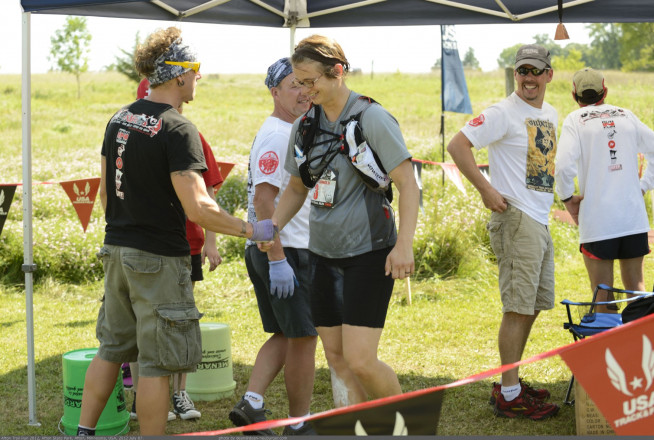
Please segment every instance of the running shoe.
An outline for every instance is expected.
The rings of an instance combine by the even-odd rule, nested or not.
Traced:
[[[529,383],[519,379],[521,386],[525,389],[527,394],[539,400],[544,401],[550,397],[550,392],[545,389],[538,389],[531,387]],[[488,404],[494,405],[498,395],[501,393],[501,384],[499,383],[493,382],[491,396]]]
[[[523,417],[538,421],[546,419],[557,414],[560,408],[555,404],[547,403],[528,395],[524,386],[516,399],[507,402],[501,393],[497,396],[494,408],[494,412],[496,416],[510,418]]]
[[[243,397],[234,407],[229,414],[229,418],[236,427],[244,426],[259,422],[265,421],[267,420],[266,415],[271,413],[270,411],[264,408],[258,409],[253,408],[249,401]],[[246,431],[242,432],[246,435],[252,435],[269,436],[276,435],[275,432],[270,429],[264,429],[262,430]]]

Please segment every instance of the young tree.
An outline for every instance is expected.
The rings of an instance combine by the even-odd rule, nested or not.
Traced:
[[[80,75],[88,70],[88,55],[90,42],[92,38],[87,28],[87,20],[83,17],[76,17],[68,16],[64,27],[56,31],[54,36],[51,39],[51,47],[49,59],[55,63],[54,69],[73,74],[76,76],[78,91],[78,99],[81,95]]]
[[[134,55],[140,43],[140,38],[139,33],[137,30],[133,48],[129,51],[121,48],[122,56],[115,56],[115,63],[108,67],[111,70],[115,70],[123,74],[133,81],[139,83],[141,79],[140,75],[137,71],[134,64]]]
[[[478,70],[480,69],[480,65],[479,62],[475,56],[473,47],[470,47],[465,54],[463,61],[462,60],[463,67],[467,69]]]

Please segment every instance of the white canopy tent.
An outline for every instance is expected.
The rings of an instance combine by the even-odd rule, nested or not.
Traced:
[[[24,260],[27,326],[29,425],[37,425],[34,362],[33,272],[37,269],[33,259],[31,125],[31,14],[53,14],[182,21],[290,28],[290,49],[294,47],[294,31],[298,27],[401,26],[411,25],[521,23],[559,23],[559,12],[563,11],[564,23],[617,22],[633,22],[654,21],[654,0],[402,0],[129,0],[21,0],[22,13],[22,132]]]

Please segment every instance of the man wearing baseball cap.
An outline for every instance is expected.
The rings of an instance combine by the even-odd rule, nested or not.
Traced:
[[[298,214],[285,227],[270,250],[262,253],[253,241],[247,240],[245,258],[247,270],[254,287],[264,331],[272,334],[259,350],[245,394],[228,415],[230,419],[237,427],[266,420],[263,394],[283,367],[288,400],[290,417],[308,416],[313,389],[317,335],[312,319],[309,296],[309,221],[310,201],[307,197]],[[295,120],[310,108],[310,100],[302,93],[302,88],[292,84],[295,78],[289,58],[281,58],[269,67],[265,81],[273,100],[273,111],[258,132],[251,149],[248,173],[248,221],[255,221],[271,218],[280,196],[289,183],[290,175],[284,168],[292,125]],[[301,422],[284,428],[283,435],[306,435],[315,434],[310,424]],[[250,432],[259,435],[275,435],[271,429]]]
[[[579,227],[580,248],[587,270],[592,291],[599,284],[614,285],[613,265],[616,258],[620,263],[622,283],[625,289],[644,291],[643,266],[644,258],[650,251],[648,243],[649,222],[643,197],[644,193],[654,187],[654,166],[649,165],[639,181],[638,153],[645,153],[648,164],[654,163],[654,132],[637,118],[631,111],[604,102],[608,92],[602,73],[586,67],[574,74],[572,96],[581,108],[570,113],[564,121],[556,157],[556,171],[557,193]],[[611,300],[606,291],[600,290],[596,300],[601,301]],[[578,180],[579,194],[575,194],[575,176]]]
[[[448,145],[448,150],[457,166],[479,192],[486,207],[492,211],[488,228],[492,247],[499,265],[499,285],[503,317],[499,330],[498,341],[501,363],[505,365],[520,361],[533,324],[541,310],[554,308],[554,251],[548,227],[548,215],[553,202],[554,166],[558,117],[556,110],[544,100],[547,85],[553,77],[549,50],[539,45],[530,44],[521,46],[516,53],[514,75],[517,85],[515,92],[502,101],[486,109],[457,133]],[[503,372],[501,382],[493,384],[490,401],[497,416],[512,418],[525,417],[534,420],[542,420],[557,414],[559,406],[544,401],[551,395],[547,390],[533,388],[520,379],[517,368]],[[491,179],[490,183],[480,172],[471,149],[488,148]]]

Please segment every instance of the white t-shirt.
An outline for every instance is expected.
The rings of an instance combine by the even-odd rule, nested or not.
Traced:
[[[483,111],[480,116],[470,121],[461,130],[477,150],[488,146],[489,162],[492,186],[511,204],[542,224],[547,225],[549,212],[553,202],[554,166],[556,151],[556,130],[558,122],[557,111],[550,105],[544,102],[541,109],[535,108],[524,101],[514,93],[507,98]]]
[[[649,231],[649,224],[641,189],[646,191],[654,187],[654,166],[648,166],[640,182],[639,177],[638,153],[646,153],[650,165],[654,159],[654,132],[637,118],[631,111],[607,104],[586,106],[572,112],[564,119],[556,160],[556,191],[562,199],[570,197],[575,191],[574,177],[578,176],[579,194],[585,196],[580,205],[579,220],[579,243],[587,243],[641,233]]]
[[[265,121],[256,136],[251,149],[248,173],[248,221],[252,222],[257,220],[254,205],[255,186],[262,183],[267,183],[280,189],[274,203],[276,208],[280,197],[290,180],[290,175],[284,168],[292,125],[278,118],[270,116]],[[283,246],[301,249],[308,249],[309,235],[310,200],[308,197],[301,209],[289,222],[280,233],[280,239]],[[248,240],[246,246],[256,244]]]

